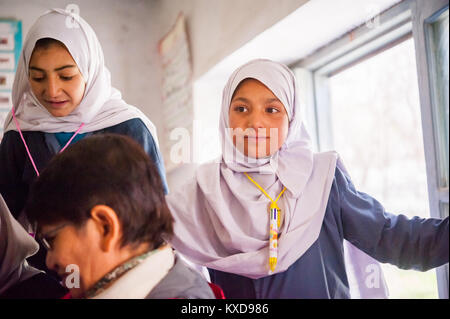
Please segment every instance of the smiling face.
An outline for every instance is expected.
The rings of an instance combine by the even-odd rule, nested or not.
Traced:
[[[254,79],[246,79],[239,84],[234,93],[231,102],[229,112],[229,125],[233,130],[233,142],[236,148],[248,157],[260,158],[272,155],[280,149],[287,137],[289,125],[289,121],[287,113],[283,104],[272,92],[272,91],[259,81]]]
[[[75,62],[69,52],[63,45],[51,44],[50,46],[42,48],[40,47],[35,49],[31,57],[29,65],[29,83],[34,94],[41,104],[55,117],[61,117],[70,114],[80,103],[83,97],[86,85],[84,80]]]

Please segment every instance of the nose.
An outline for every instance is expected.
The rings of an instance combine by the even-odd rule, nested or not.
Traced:
[[[247,127],[254,130],[254,134],[264,136],[266,128],[263,116],[257,112],[252,112],[248,117]]]
[[[46,95],[51,98],[56,97],[59,95],[61,88],[57,79],[53,77],[49,77],[46,88]]]
[[[47,251],[46,260],[46,265],[48,269],[58,272],[57,265],[56,261],[55,261],[53,253],[52,253],[51,250]]]
[[[251,113],[249,117],[248,115],[248,120],[247,127],[252,128],[256,130],[260,129],[265,127],[263,121],[263,117],[257,112],[252,112],[252,115]]]

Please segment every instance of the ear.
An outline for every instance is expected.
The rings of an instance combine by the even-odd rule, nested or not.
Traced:
[[[101,240],[101,249],[105,252],[109,252],[113,250],[119,244],[121,231],[121,225],[116,213],[112,208],[106,205],[95,205],[91,210],[91,218],[100,234]]]

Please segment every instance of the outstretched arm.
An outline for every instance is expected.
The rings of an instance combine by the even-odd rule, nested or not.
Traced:
[[[349,177],[337,168],[336,178],[339,188],[342,224],[344,238],[380,262],[393,264],[402,269],[413,269],[423,271],[443,265],[449,261],[449,217],[444,219],[415,217],[409,218],[404,215],[397,215],[386,212],[382,205],[372,197],[356,190]]]

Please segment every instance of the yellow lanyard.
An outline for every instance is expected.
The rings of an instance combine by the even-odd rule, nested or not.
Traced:
[[[277,242],[278,236],[278,231],[280,227],[280,213],[281,211],[278,206],[277,203],[280,198],[287,188],[285,186],[277,197],[275,201],[271,198],[265,190],[255,181],[246,173],[244,172],[248,179],[257,186],[266,197],[271,201],[270,208],[270,218],[269,241],[269,267],[272,273],[274,272],[277,262],[277,256],[278,246]]]

